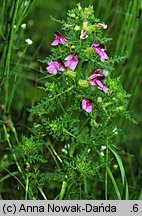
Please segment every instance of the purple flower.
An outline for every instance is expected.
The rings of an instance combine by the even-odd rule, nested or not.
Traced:
[[[84,98],[82,102],[82,109],[86,111],[87,112],[92,112],[92,106],[94,102],[93,100],[88,98]]]
[[[103,63],[105,59],[108,59],[108,56],[105,52],[106,48],[107,47],[103,44],[98,45],[100,44],[96,41],[97,42],[93,42],[91,46],[93,49],[94,47],[94,51],[95,49],[96,54],[100,56],[100,59]]]
[[[55,33],[55,39],[52,43],[52,44],[50,45],[55,46],[59,44],[64,44],[68,43],[67,39],[65,39],[65,37],[58,31],[56,32]]]
[[[46,69],[49,73],[53,74],[57,74],[57,71],[65,71],[65,67],[60,59],[58,59],[58,60],[53,62],[52,60],[52,62],[48,62],[48,67],[46,67]]]
[[[85,34],[87,33],[86,30],[82,30],[81,33],[80,37],[81,39],[85,39],[88,38],[88,35]]]
[[[88,78],[89,81],[92,86],[97,86],[98,88],[106,93],[108,92],[108,88],[102,84],[102,81],[106,82],[104,81],[106,81],[106,77],[102,74],[103,72],[103,70],[102,69],[98,69],[94,71]]]
[[[64,63],[65,67],[69,67],[70,69],[74,71],[77,65],[79,60],[78,61],[78,57],[76,53],[68,55],[65,59],[67,61]]]
[[[99,28],[107,29],[107,25],[103,22],[99,22],[97,25],[98,29]]]

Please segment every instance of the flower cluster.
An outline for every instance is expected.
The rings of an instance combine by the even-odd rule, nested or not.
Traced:
[[[48,62],[48,66],[46,67],[47,71],[51,74],[57,74],[58,71],[63,72],[68,68],[72,71],[74,71],[76,68],[79,62],[79,60],[77,52],[75,52],[70,54],[64,58],[64,62],[60,59],[58,59],[55,61]],[[92,86],[96,86],[97,87],[101,90],[106,93],[108,92],[108,88],[101,83],[106,81],[106,78],[103,73],[103,69],[102,68],[98,68],[89,76],[85,82],[86,82]],[[100,61],[103,62],[108,59],[108,56],[105,51],[106,51],[106,45],[104,44],[99,44],[99,42],[98,41],[94,41],[90,46],[96,54],[100,57]],[[56,32],[55,33],[55,40],[50,44],[53,46],[57,46],[58,44],[62,45],[67,44],[69,43],[67,39],[58,31]],[[87,98],[83,98],[82,105],[82,109],[86,111],[87,112],[92,112],[92,108],[94,101],[91,99]],[[83,40],[87,39],[88,38],[87,31],[88,30],[82,29],[80,35],[80,39]],[[98,22],[96,26],[97,28],[101,28],[105,29],[108,27],[102,22]]]
[[[57,61],[48,62],[48,67],[46,68],[49,73],[53,74],[57,74],[57,71],[65,71],[65,70],[67,67],[74,71],[77,65],[79,60],[78,61],[78,57],[76,53],[74,53],[69,55],[65,58],[65,62],[66,61],[64,64],[61,60],[62,59],[55,60]],[[51,45],[54,46],[58,45],[59,44],[64,44],[68,43],[67,39],[59,32],[55,32],[55,40],[53,41]]]

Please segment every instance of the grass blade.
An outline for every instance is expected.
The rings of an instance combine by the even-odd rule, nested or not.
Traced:
[[[122,161],[120,157],[116,151],[109,146],[109,148],[115,157],[118,163],[121,175],[123,185],[122,198],[122,199],[126,200],[129,200],[129,190],[126,176]]]
[[[114,189],[116,193],[118,200],[121,200],[121,198],[122,200],[121,195],[116,182],[114,177],[109,167],[107,167],[107,171],[111,180],[114,187]]]

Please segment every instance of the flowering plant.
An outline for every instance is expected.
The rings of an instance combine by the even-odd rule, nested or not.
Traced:
[[[78,7],[68,12],[68,16],[66,21],[60,21],[62,28],[61,32],[55,31],[55,38],[51,44],[51,55],[42,62],[46,64],[46,81],[44,85],[39,87],[45,92],[44,98],[35,106],[30,111],[34,119],[33,136],[28,139],[24,137],[24,142],[26,146],[35,146],[40,142],[40,146],[33,154],[41,155],[32,161],[32,153],[29,156],[23,147],[22,155],[26,155],[26,162],[29,166],[28,171],[32,173],[31,179],[35,179],[33,188],[40,184],[40,187],[44,187],[50,182],[61,182],[61,190],[59,183],[56,187],[54,183],[49,190],[53,189],[56,196],[56,189],[60,190],[58,197],[60,199],[98,198],[104,199],[104,196],[94,189],[100,185],[103,187],[104,182],[107,182],[108,175],[112,181],[113,173],[109,167],[113,168],[112,155],[117,155],[116,148],[113,142],[113,138],[120,132],[117,123],[117,117],[127,115],[127,95],[122,86],[119,78],[112,79],[110,75],[114,69],[112,65],[122,59],[119,57],[110,58],[109,54],[110,47],[106,48],[111,39],[103,36],[104,32],[107,27],[105,23],[94,17],[93,6],[83,9],[78,3]],[[109,193],[107,188],[111,188],[111,185],[105,185],[105,199]],[[38,176],[33,174],[35,169],[39,174]],[[45,174],[41,173],[43,169],[46,170]],[[93,180],[94,187],[90,186]],[[54,199],[49,194],[49,199]]]

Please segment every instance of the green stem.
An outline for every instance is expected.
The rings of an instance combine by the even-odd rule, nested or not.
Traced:
[[[50,153],[58,168],[60,167],[58,162],[54,154],[48,145],[47,143],[46,146]]]
[[[48,200],[44,192],[43,191],[39,186],[38,189],[45,200]]]
[[[58,100],[59,105],[61,109],[65,114],[65,110],[59,98]]]
[[[29,183],[29,176],[27,174],[26,181],[26,187],[25,200],[27,200],[28,195]]]
[[[14,152],[13,147],[11,143],[8,135],[7,130],[5,125],[3,125],[3,128],[5,133],[6,139],[8,143],[10,149],[12,153],[14,159],[19,172],[20,173],[21,173],[24,180],[25,180],[25,177],[21,167],[20,166],[19,162],[18,161],[15,153]],[[29,186],[29,192],[32,198],[35,199],[36,199],[33,194],[32,190]],[[26,184],[27,186],[27,181]]]
[[[50,153],[52,153],[52,155],[58,167],[59,167],[59,165],[58,162],[55,159],[57,159],[54,157],[54,154],[60,162],[60,163],[62,163],[62,160],[59,155],[57,153],[54,148],[49,139],[48,139],[48,143],[46,143],[46,147],[50,150]],[[50,146],[50,148],[49,147]],[[52,148],[50,149],[50,148]],[[52,151],[51,151],[52,150]],[[52,152],[53,152],[53,153]]]
[[[23,175],[23,172],[20,166],[15,153],[14,153],[12,144],[11,143],[8,135],[7,130],[5,125],[3,125],[3,128],[5,133],[6,139],[11,151],[12,151],[12,154],[16,164],[19,172]]]
[[[11,129],[14,135],[16,141],[19,146],[19,141],[17,133],[13,123],[11,119]]]
[[[9,173],[9,175],[10,175],[16,179],[23,188],[25,191],[25,187],[21,181],[17,178],[15,174],[10,172],[9,170],[4,167],[1,166],[1,168],[5,170],[5,171]],[[17,174],[19,173],[17,172],[16,170]]]
[[[14,171],[16,172],[13,172],[7,175],[0,179],[0,183],[1,183],[7,179],[19,173],[17,172],[19,171]]]
[[[67,130],[65,128],[62,130],[71,136],[75,138],[77,137],[75,136]]]
[[[111,180],[114,187],[114,189],[116,193],[118,200],[121,200],[122,199],[120,193],[120,191],[119,190],[116,182],[111,171],[109,167],[107,167],[107,171]]]
[[[10,71],[10,63],[12,50],[12,46],[14,37],[14,30],[15,32],[14,27],[15,23],[18,10],[18,8],[20,4],[20,0],[17,0],[16,2],[15,0],[14,7],[12,18],[12,22],[10,32],[9,42],[7,52],[6,61],[5,65],[4,74],[6,74],[5,90],[6,91],[5,102],[5,109],[7,110],[8,99],[9,91],[9,87]]]
[[[11,93],[9,100],[9,102],[7,110],[9,113],[10,109],[10,108],[14,94],[15,90],[16,84],[18,74],[16,71],[15,75],[12,88]],[[17,62],[15,67],[14,70],[17,71],[17,67],[22,59],[22,57],[23,57],[27,50],[28,46],[29,45],[27,45],[23,52],[22,56],[21,57],[21,58],[19,58],[18,62]]]
[[[59,198],[59,200],[63,200],[66,190],[67,184],[65,181],[63,181],[60,193]]]
[[[80,129],[80,133],[81,131],[85,125],[86,125],[90,118],[90,116],[87,118],[86,118],[82,125]]]
[[[52,144],[50,144],[50,146],[55,156],[57,157],[60,162],[61,164],[62,162],[62,160],[57,153],[54,148]]]
[[[71,86],[71,87],[65,90],[65,91],[58,94],[53,97],[54,98],[49,99],[49,101],[53,100],[61,95],[66,93],[73,89],[75,86]]]
[[[88,195],[88,191],[87,182],[86,176],[84,176],[84,188],[86,195]]]

